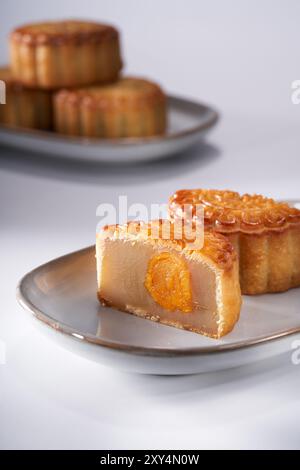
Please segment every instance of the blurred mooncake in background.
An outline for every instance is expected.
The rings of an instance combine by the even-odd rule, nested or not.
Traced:
[[[165,132],[167,119],[166,102],[166,96],[158,85],[148,80],[131,77],[126,77],[108,85],[100,85],[77,89],[63,90],[56,93],[54,97],[54,123],[56,131],[63,134],[106,138],[139,137],[153,136]]]
[[[70,20],[66,21],[47,22],[24,25],[13,30],[10,36],[10,44],[11,66],[13,77],[19,82],[29,87],[48,89],[54,89],[87,85],[94,83],[109,82],[117,79],[122,66],[118,31],[112,26],[100,23],[86,21]]]
[[[3,66],[0,70],[0,78],[5,84],[5,104],[0,104],[0,123],[8,126],[17,127],[46,130],[50,130],[52,127],[52,94],[48,91],[36,89],[28,89],[14,79],[9,68]]]

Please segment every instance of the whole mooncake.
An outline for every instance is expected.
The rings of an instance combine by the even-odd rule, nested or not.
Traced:
[[[166,98],[160,87],[154,83],[140,78],[126,77],[108,85],[100,85],[71,90],[63,90],[55,94],[54,100],[55,128],[57,132],[70,135],[105,138],[141,137],[151,136],[163,133],[166,127]]]
[[[47,22],[24,25],[14,30],[10,36],[11,65],[14,78],[21,83],[27,86],[36,88],[53,89],[64,87],[73,87],[102,82],[109,82],[117,79],[122,65],[118,31],[110,25],[87,21],[69,20],[65,21]]]
[[[197,207],[203,208],[205,226],[226,236],[235,247],[239,256],[239,266],[241,290],[245,294],[258,294],[283,291],[300,285],[300,210],[281,202],[259,195],[240,194],[235,191],[197,189],[193,190],[178,190],[169,200],[169,213],[171,219],[185,218],[185,208],[192,209],[188,217],[195,220]]]

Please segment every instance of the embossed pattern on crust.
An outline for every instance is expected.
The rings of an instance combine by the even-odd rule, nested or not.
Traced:
[[[170,197],[169,208],[171,217],[181,216],[184,205],[191,205],[193,213],[195,215],[195,205],[200,204],[204,209],[205,225],[223,233],[229,233],[240,232],[251,233],[274,230],[281,231],[285,229],[290,225],[300,223],[300,210],[291,207],[287,204],[256,194],[252,195],[248,194],[241,195],[237,192],[225,190],[215,190],[197,189],[193,190],[180,190]]]
[[[169,223],[170,231],[169,241],[163,238],[163,219],[159,219],[148,223],[132,221],[122,225],[117,224],[104,227],[102,232],[112,239],[132,237],[140,240],[148,240],[154,244],[159,244],[163,243],[181,250],[186,250],[191,254],[198,253],[210,260],[220,269],[225,270],[230,270],[237,259],[237,254],[231,242],[225,237],[213,231],[206,230],[204,236],[204,242],[203,247],[199,250],[189,249],[190,240],[185,237],[183,232],[181,239],[176,238],[176,229],[173,223]]]
[[[62,90],[56,93],[54,100],[55,118],[55,126],[57,131],[68,135],[80,135],[90,137],[113,138],[150,136],[164,133],[166,126],[166,96],[158,85],[150,81],[138,78],[126,77],[108,85],[102,85],[70,90]]]
[[[300,211],[288,205],[260,195],[240,195],[235,191],[199,190],[178,190],[169,200],[169,211],[171,219],[181,218],[185,208],[190,207],[193,218],[196,218],[196,205],[199,204],[204,210],[204,220],[205,226],[227,236],[235,247],[239,255],[239,266],[241,289],[243,294],[259,294],[271,292],[281,292],[300,285]]]

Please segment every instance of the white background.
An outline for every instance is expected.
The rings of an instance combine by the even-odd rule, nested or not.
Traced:
[[[259,192],[276,197],[300,198],[300,107],[291,103],[291,82],[300,78],[299,61],[299,27],[300,3],[296,1],[199,1],[185,0],[33,1],[4,0],[1,5],[0,53],[3,64],[7,59],[7,33],[15,26],[28,21],[66,17],[92,18],[114,23],[121,28],[126,72],[155,78],[170,92],[211,103],[221,111],[222,120],[205,145],[173,160],[131,167],[113,167],[56,162],[37,156],[0,149],[0,261],[0,338],[6,342],[7,364],[0,366],[0,448],[300,448],[300,367],[291,365],[289,357],[222,373],[190,377],[150,377],[125,374],[89,362],[61,349],[35,331],[26,313],[15,303],[15,288],[18,280],[28,270],[52,258],[93,243],[96,223],[95,210],[100,202],[117,202],[118,194],[127,194],[130,202],[164,202],[175,189],[197,187],[231,188],[245,192]]]

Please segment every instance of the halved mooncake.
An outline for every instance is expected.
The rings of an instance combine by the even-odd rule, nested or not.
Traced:
[[[87,21],[70,20],[66,21],[47,22],[24,25],[14,30],[10,36],[11,64],[14,78],[25,85],[31,87],[50,89],[88,85],[95,83],[112,81],[117,79],[122,65],[120,53],[119,34],[115,28],[109,25]]]
[[[163,220],[150,223],[131,222],[124,225],[105,226],[97,235],[96,248],[98,283],[98,298],[104,304],[141,317],[215,338],[219,338],[232,330],[239,317],[241,305],[241,296],[238,275],[238,267],[237,256],[231,243],[221,235],[209,232],[204,233],[204,246],[198,250],[191,249],[186,239],[176,239],[172,223],[169,240],[164,238],[161,231]],[[153,238],[153,227],[158,228]]]
[[[93,137],[108,138],[136,137],[149,136],[164,133],[166,126],[166,98],[160,87],[154,83],[143,79],[128,77],[108,85],[100,85],[79,89],[59,91],[55,96],[54,102],[55,120],[56,131],[64,134]]]
[[[197,219],[196,210],[197,206],[203,208],[205,226],[214,230],[228,237],[238,252],[241,289],[243,294],[258,294],[284,291],[290,288],[300,286],[300,210],[291,207],[287,204],[259,195],[240,194],[233,191],[228,191],[198,189],[194,190],[179,190],[170,198],[169,205],[170,218],[174,220],[184,218],[187,208],[192,211],[188,218]]]
[[[10,126],[17,127],[31,128],[35,129],[48,130],[52,128],[52,95],[49,91],[28,89],[13,79],[9,67],[2,67],[0,70],[0,79],[4,84],[2,92],[5,98],[5,103],[0,105],[0,123]]]

